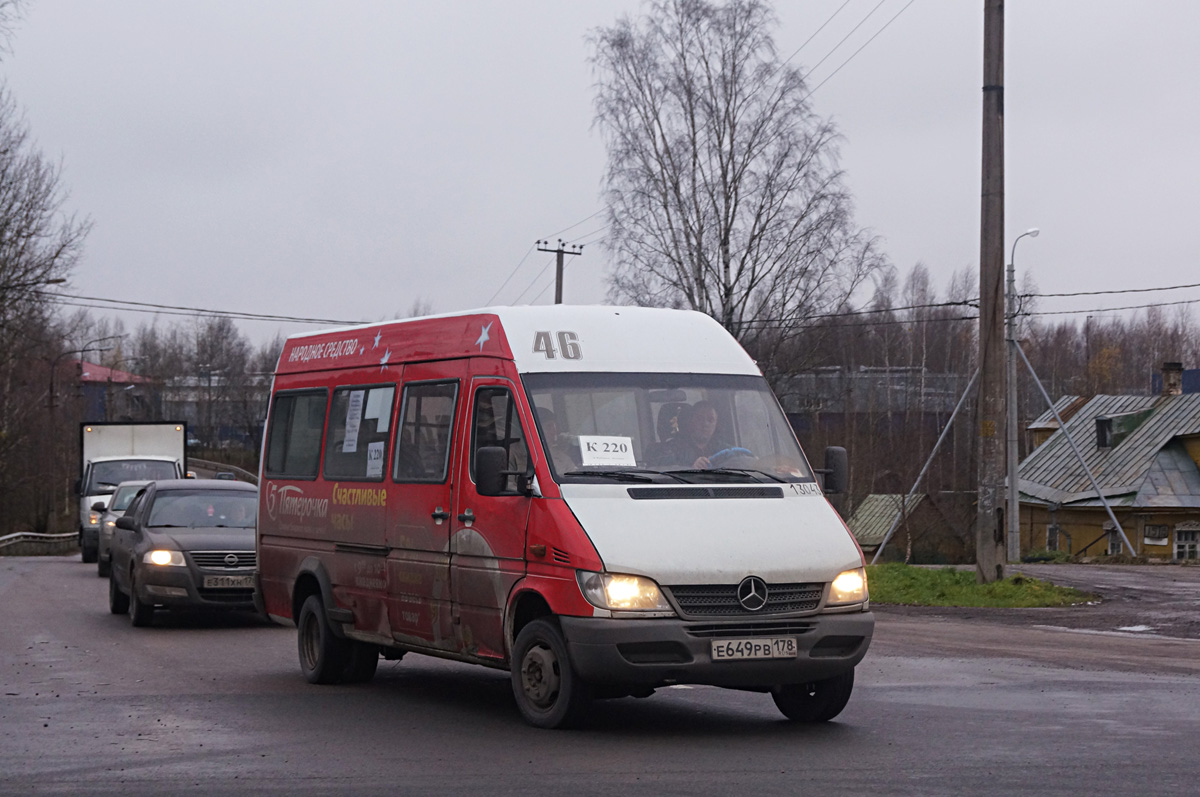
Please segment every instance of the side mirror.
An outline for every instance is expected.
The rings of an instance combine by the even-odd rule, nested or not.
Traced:
[[[133,519],[127,516],[123,516],[116,519],[115,524],[116,528],[132,531],[137,531],[137,526]]]
[[[825,449],[825,465],[824,492],[830,494],[842,494],[846,492],[848,483],[848,457],[845,447],[831,446]]]
[[[91,505],[91,510],[95,512],[105,512],[107,509],[107,504],[101,500],[96,502]]]
[[[476,486],[479,494],[485,496],[497,496],[505,493],[507,461],[507,451],[501,446],[486,446],[479,448],[476,452]]]

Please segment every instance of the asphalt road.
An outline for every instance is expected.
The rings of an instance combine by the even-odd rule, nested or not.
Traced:
[[[1089,606],[1044,623],[1007,615],[877,609],[877,641],[859,669],[855,696],[837,721],[815,728],[784,722],[767,696],[696,687],[664,689],[651,698],[598,702],[589,726],[579,731],[539,731],[521,723],[504,673],[416,656],[385,664],[371,685],[316,687],[303,682],[296,661],[294,631],[241,616],[161,617],[155,628],[137,629],[107,612],[106,584],[76,558],[0,558],[0,794],[446,794],[681,794],[910,793],[1196,794],[1196,741],[1200,735],[1200,640],[1068,623],[1099,615]]]

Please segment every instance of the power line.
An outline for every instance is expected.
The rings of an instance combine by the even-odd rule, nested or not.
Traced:
[[[864,49],[889,27],[892,23],[910,7],[917,0],[909,0],[909,2],[898,12],[881,28],[840,65],[806,95],[805,100],[809,97],[838,73]],[[870,13],[874,14],[874,10]]]
[[[1200,303],[1200,299],[1191,299],[1172,302],[1151,303],[1145,304],[1106,308],[1058,311],[1042,311],[1026,313],[1025,315],[1034,316],[1062,315],[1073,314],[1100,313],[1116,311],[1187,305]]]
[[[555,263],[555,258],[549,258],[542,270],[538,272],[538,273],[525,289],[514,299],[513,304],[516,304],[525,295],[550,267],[550,266]]]
[[[1076,297],[1080,296],[1103,295],[1167,291],[1194,288],[1200,287],[1200,283],[1189,284],[1163,287],[1128,289],[1072,292],[1068,293],[1036,293],[1024,294],[1023,298],[1033,297],[1042,298]]]
[[[178,306],[128,300],[117,300],[100,297],[44,292],[38,291],[38,295],[50,302],[63,305],[134,312],[161,313],[167,315],[215,316],[234,318],[241,320],[280,321],[303,323],[336,324],[352,324],[357,322],[332,319],[316,318],[221,310],[184,306]],[[104,304],[84,304],[98,302]]]
[[[806,71],[805,76],[809,75],[828,59],[864,24],[874,15],[887,0],[880,0],[880,2],[857,24],[823,57],[815,64]],[[810,90],[809,94],[813,93]]]
[[[547,239],[561,234],[581,225],[585,222],[605,212],[604,207],[594,213],[570,226],[556,232],[551,233],[543,238]]]
[[[529,249],[506,278],[501,285],[486,303],[487,307],[491,305],[504,289],[512,278],[526,261],[536,248],[536,243],[529,248]],[[577,227],[603,213],[605,210],[603,208],[595,212],[571,225],[564,229],[546,236],[547,239]],[[601,230],[606,229],[608,225],[605,225]]]
[[[845,0],[839,8],[834,11],[832,15],[789,56],[780,64],[780,68],[788,63],[806,47],[824,28],[830,24],[835,17],[848,5],[851,0]]]
[[[527,251],[498,289],[486,303],[486,306],[491,306],[494,301],[507,285],[512,278],[535,249],[536,245],[534,243]]]

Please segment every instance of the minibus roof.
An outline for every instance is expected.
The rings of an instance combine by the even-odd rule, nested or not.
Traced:
[[[549,306],[496,307],[458,313],[373,323],[290,336],[285,342],[277,370],[279,374],[334,369],[379,366],[381,370],[401,363],[485,356],[513,360],[521,373],[579,371],[759,374],[759,369],[738,343],[713,318],[698,312],[655,308],[553,305]]]

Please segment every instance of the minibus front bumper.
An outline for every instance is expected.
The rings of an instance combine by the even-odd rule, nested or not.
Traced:
[[[874,619],[871,612],[814,615],[793,619],[693,622],[674,618],[654,619],[559,617],[573,667],[584,680],[597,685],[649,687],[688,683],[747,689],[764,689],[779,685],[823,680],[849,671],[865,656],[873,633]],[[796,656],[787,658],[713,660],[713,644],[733,640],[773,640],[788,637],[796,639]]]

